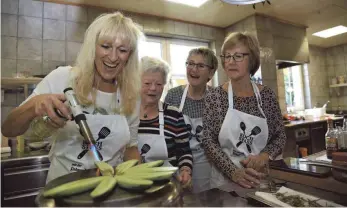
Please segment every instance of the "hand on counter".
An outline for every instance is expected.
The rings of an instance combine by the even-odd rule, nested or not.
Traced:
[[[251,168],[255,170],[256,171],[260,172],[264,172],[264,168],[265,168],[269,161],[269,157],[268,153],[261,153],[258,155],[251,155],[249,156],[245,159],[239,162],[245,167],[250,168]]]
[[[184,187],[189,187],[191,182],[191,171],[190,169],[186,167],[182,167],[180,170],[180,175],[179,173],[178,179]]]
[[[253,188],[257,187],[260,183],[260,181],[259,181],[263,175],[263,174],[260,173],[251,168],[240,168],[235,171],[232,177],[232,180],[236,183],[245,188]]]

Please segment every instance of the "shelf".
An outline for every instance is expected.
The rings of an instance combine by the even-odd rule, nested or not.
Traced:
[[[32,84],[38,84],[41,80],[42,82],[42,78],[30,77],[32,78],[18,78],[6,77],[2,77],[1,80],[1,87],[6,86],[18,86]]]
[[[1,87],[2,89],[6,89],[6,88],[10,89],[16,86],[23,86],[24,88],[24,97],[27,98],[28,96],[28,85],[37,84],[42,81],[42,78],[31,77],[27,78],[20,78],[6,77],[2,77],[1,80]]]
[[[330,88],[345,87],[347,87],[347,83],[343,83],[345,84],[340,84],[330,85]]]

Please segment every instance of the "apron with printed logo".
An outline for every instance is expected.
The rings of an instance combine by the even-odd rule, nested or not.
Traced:
[[[75,121],[68,121],[65,128],[57,130],[56,139],[53,143],[50,154],[50,161],[51,163],[46,182],[47,183],[52,180],[63,175],[80,170],[83,170],[95,168],[95,159],[89,145],[83,138]],[[126,117],[122,115],[102,115],[98,114],[96,115],[86,114],[87,122],[94,138],[96,142],[96,150],[98,155],[101,156],[101,160],[106,162],[112,166],[116,166],[123,161],[123,157],[126,146],[130,140],[130,133],[128,123]],[[120,94],[118,91],[117,96]]]
[[[204,191],[210,189],[211,168],[212,166],[205,154],[204,150],[201,143],[202,129],[203,127],[202,118],[192,118],[187,115],[183,115],[186,124],[190,132],[190,147],[192,152],[193,158],[193,169],[192,178],[193,192],[196,193]],[[180,112],[182,112],[188,92],[189,84],[187,84],[183,93],[179,109]]]
[[[228,93],[229,107],[221,128],[218,139],[222,150],[235,165],[239,168],[243,168],[240,161],[251,155],[258,155],[261,151],[266,146],[268,138],[268,129],[266,117],[261,107],[262,102],[259,90],[255,83],[252,82],[253,91],[256,97],[259,110],[264,118],[262,118],[239,111],[234,109],[233,92],[231,82],[229,82]],[[225,191],[235,191],[242,195],[247,190],[230,180],[221,173],[218,168],[213,165],[211,175],[211,188],[218,188]]]

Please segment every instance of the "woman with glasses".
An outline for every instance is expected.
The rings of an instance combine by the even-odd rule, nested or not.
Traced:
[[[178,178],[181,183],[188,186],[191,179],[192,165],[192,157],[189,145],[189,133],[186,127],[182,113],[176,108],[160,101],[164,87],[166,83],[169,67],[167,63],[159,59],[151,57],[143,57],[141,64],[142,71],[141,82],[142,86],[141,91],[140,122],[138,133],[138,148],[144,162],[148,162],[158,160],[164,160],[165,162],[163,166],[179,166],[179,173]]]
[[[239,194],[244,194],[246,188],[254,188],[258,186],[260,180],[264,175],[261,173],[266,169],[269,159],[273,159],[280,155],[284,147],[286,139],[280,108],[274,92],[269,87],[255,84],[250,78],[255,74],[259,67],[260,63],[260,52],[257,39],[246,33],[232,33],[225,40],[221,50],[222,54],[221,59],[223,67],[229,79],[228,82],[210,91],[206,96],[203,117],[203,133],[202,140],[203,146],[208,157],[213,161],[211,185],[212,188],[218,188],[228,192],[235,191]]]
[[[170,90],[167,95],[165,101],[166,102],[179,108],[179,110],[183,113],[185,121],[190,132],[190,145],[193,156],[193,172],[192,179],[193,191],[197,193],[206,190],[210,188],[210,184],[211,164],[208,160],[201,145],[202,125],[202,118],[204,103],[204,97],[207,91],[212,88],[207,86],[207,84],[212,78],[218,66],[218,61],[213,51],[207,48],[198,48],[190,50],[186,63],[188,84],[184,86],[179,86]]]

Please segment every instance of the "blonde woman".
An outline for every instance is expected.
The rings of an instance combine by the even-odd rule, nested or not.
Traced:
[[[87,122],[96,141],[96,148],[101,159],[114,166],[126,159],[139,158],[137,147],[137,133],[139,122],[139,101],[137,100],[139,87],[138,46],[138,41],[143,35],[134,22],[120,13],[116,12],[111,14],[104,14],[100,16],[90,25],[85,34],[84,42],[79,53],[74,67],[59,67],[44,78],[38,85],[31,96],[20,106],[12,111],[3,124],[2,133],[6,136],[18,136],[30,129],[32,121],[45,118],[47,128],[56,128],[55,137],[50,154],[51,165],[47,177],[47,182],[60,176],[76,171],[94,168],[94,159],[90,151],[88,143],[84,141],[75,122],[71,120],[71,114],[69,108],[64,104],[65,98],[62,90],[68,87],[72,87],[79,102],[82,106],[87,118]],[[67,120],[61,118],[56,114],[54,109],[58,109]]]

